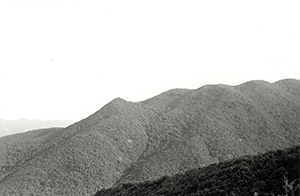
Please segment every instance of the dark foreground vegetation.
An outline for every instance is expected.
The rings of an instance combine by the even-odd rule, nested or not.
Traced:
[[[226,195],[231,196],[237,195],[241,196],[278,195],[292,195],[299,196],[300,150],[300,146],[282,150],[272,151],[267,153],[254,156],[247,156],[229,161],[213,164],[203,168],[195,169],[188,171],[183,174],[178,174],[174,176],[165,176],[157,180],[133,184],[135,183],[122,184],[113,188],[100,190],[93,196],[135,196],[148,195],[191,196],[195,195],[216,196]]]

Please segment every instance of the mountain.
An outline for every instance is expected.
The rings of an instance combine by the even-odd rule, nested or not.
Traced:
[[[300,187],[299,179],[300,169],[300,146],[291,148],[267,152],[267,153],[254,156],[247,156],[232,160],[210,165],[206,167],[190,170],[182,174],[178,174],[173,176],[165,176],[157,180],[138,183],[131,183],[123,184],[113,188],[100,190],[93,196],[151,196],[155,195],[170,196],[176,195],[185,196],[197,196],[204,195],[208,196],[225,195],[241,195],[245,196],[262,195],[266,196],[277,195],[292,195],[299,196],[300,189],[296,187]]]
[[[124,183],[158,179],[165,175],[172,175],[208,165],[225,161],[245,155],[251,155],[294,146],[300,144],[300,80],[287,79],[272,83],[261,81],[251,81],[237,86],[219,85],[207,85],[195,90],[181,89],[170,90],[147,100],[135,103],[116,98],[92,115],[63,129],[56,129],[48,131],[41,130],[19,135],[23,139],[19,139],[14,135],[0,138],[1,151],[0,180],[0,195],[90,195],[103,188],[107,188]],[[31,146],[24,153],[22,149],[26,146]]]
[[[19,133],[31,130],[38,129],[56,127],[65,127],[73,123],[72,121],[66,120],[49,120],[45,121],[41,120],[21,119],[15,120],[11,120],[1,119],[0,117],[0,137],[2,137],[8,135]]]

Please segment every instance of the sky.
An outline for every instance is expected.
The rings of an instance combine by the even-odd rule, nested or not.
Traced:
[[[287,78],[300,79],[300,0],[253,0],[249,1],[239,0],[234,1],[198,0],[0,0],[0,118],[13,119],[25,118],[46,120],[63,119],[78,121],[92,114],[116,97],[135,102],[145,100],[170,89],[179,88],[196,89],[207,84],[219,84],[237,85],[250,80],[262,80],[273,82]]]

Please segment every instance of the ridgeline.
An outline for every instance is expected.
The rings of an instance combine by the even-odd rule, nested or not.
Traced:
[[[121,184],[148,181],[185,172],[189,170],[238,158],[245,155],[251,155],[300,145],[300,80],[287,79],[272,83],[261,81],[252,81],[236,86],[220,85],[207,85],[195,90],[175,89],[165,92],[150,99],[135,103],[116,98],[92,115],[63,129],[39,130],[0,138],[0,195],[90,195],[101,189],[116,186]]]

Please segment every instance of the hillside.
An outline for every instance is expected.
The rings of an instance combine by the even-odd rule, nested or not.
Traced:
[[[165,175],[172,175],[245,155],[251,155],[294,146],[300,144],[300,81],[290,79],[276,82],[272,84],[264,81],[251,81],[238,86],[216,85],[207,85],[195,90],[175,89],[165,92],[150,99],[135,103],[116,98],[92,115],[70,126],[60,130],[54,130],[44,136],[40,133],[35,131],[25,136],[27,143],[23,145],[34,145],[28,151],[19,153],[17,149],[18,143],[14,135],[5,137],[0,142],[0,146],[13,146],[0,153],[2,157],[0,183],[0,195],[90,195],[103,188],[108,188],[122,183],[143,181],[156,179]],[[16,158],[11,162],[12,151]]]
[[[0,138],[0,180],[6,175],[12,171],[18,166],[32,158],[32,155],[47,148],[47,143],[49,143],[51,137],[53,137],[64,128],[50,128],[48,129],[44,129],[29,131],[25,133],[12,135],[13,136],[7,136]]]
[[[254,156],[247,156],[232,160],[210,165],[206,167],[190,170],[182,174],[178,174],[173,176],[165,176],[159,179],[153,181],[149,181],[133,184],[122,184],[117,187],[99,191],[93,196],[151,196],[155,195],[170,196],[176,195],[185,196],[196,196],[204,195],[209,196],[224,195],[235,195],[252,196],[256,193],[259,195],[285,195],[286,191],[284,187],[291,186],[295,196],[299,196],[299,191],[296,187],[300,185],[299,181],[300,179],[300,146],[282,150],[272,151],[267,153]],[[287,192],[289,196],[291,192]]]
[[[0,117],[0,137],[13,134],[20,133],[31,130],[42,129],[56,127],[64,127],[68,126],[73,123],[72,121],[64,120],[49,120],[45,121],[41,120],[21,119],[15,120],[11,120],[1,119]]]

